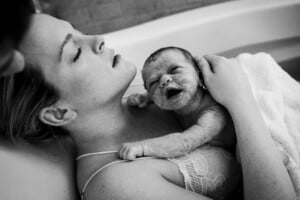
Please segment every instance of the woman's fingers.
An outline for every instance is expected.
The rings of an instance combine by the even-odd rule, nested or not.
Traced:
[[[195,59],[197,63],[199,69],[204,78],[209,76],[214,72],[211,69],[211,67],[207,60],[203,57],[195,57]]]
[[[215,55],[205,55],[204,57],[207,62],[208,62],[210,67],[211,67],[211,71],[215,73],[218,69],[218,67],[219,69],[221,65],[222,67],[222,61],[223,63],[226,59],[224,57]]]

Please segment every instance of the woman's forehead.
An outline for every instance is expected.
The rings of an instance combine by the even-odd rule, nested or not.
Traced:
[[[31,26],[29,28],[20,46],[20,49],[25,56],[29,60],[33,58],[37,59],[37,57],[43,57],[44,55],[50,59],[54,60],[58,55],[59,49],[64,39],[68,33],[74,30],[70,24],[66,22],[47,15],[39,14],[35,14],[32,18]]]

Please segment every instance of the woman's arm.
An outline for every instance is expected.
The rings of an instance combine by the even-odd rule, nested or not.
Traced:
[[[276,149],[273,141],[268,131],[258,107],[246,76],[238,62],[234,59],[226,59],[222,57],[214,56],[206,56],[197,60],[204,77],[204,81],[211,94],[216,100],[227,108],[233,120],[236,132],[237,142],[237,146],[240,155],[243,174],[244,190],[244,196],[246,200],[258,199],[262,200],[289,199],[296,199],[296,195],[288,173],[285,168],[278,150]]]

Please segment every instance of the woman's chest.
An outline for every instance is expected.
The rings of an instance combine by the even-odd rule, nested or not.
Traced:
[[[134,137],[135,140],[156,137],[175,132],[182,131],[182,128],[180,123],[177,119],[175,114],[173,112],[169,112],[163,111],[158,108],[151,106],[151,107],[141,110],[136,113],[134,113],[135,115],[134,119],[129,122],[124,129],[124,134],[122,135],[126,135],[129,137]],[[127,133],[130,132],[130,134]]]

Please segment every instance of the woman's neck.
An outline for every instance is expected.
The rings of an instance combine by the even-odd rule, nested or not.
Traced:
[[[101,109],[91,112],[87,115],[82,115],[78,117],[77,122],[70,126],[70,131],[73,138],[76,144],[79,156],[81,154],[92,152],[112,150],[116,150],[117,148],[123,141],[128,140],[128,136],[127,134],[121,134],[126,130],[127,130],[131,120],[132,116],[126,106],[121,103],[117,103],[115,104],[110,104],[109,106],[101,107]]]
[[[68,128],[76,144],[78,156],[83,154],[97,152],[113,150],[117,150],[121,143],[141,140],[149,138],[158,137],[166,134],[167,133],[177,132],[182,130],[175,116],[171,112],[163,111],[156,107],[157,106],[150,105],[146,108],[142,109],[131,107],[127,107],[126,105],[119,103],[109,107],[103,108],[85,117],[78,118],[74,124]],[[86,179],[92,172],[108,163],[119,159],[117,153],[114,154],[110,154],[91,156],[84,158],[77,162],[78,170],[78,181],[79,187],[81,189]]]

